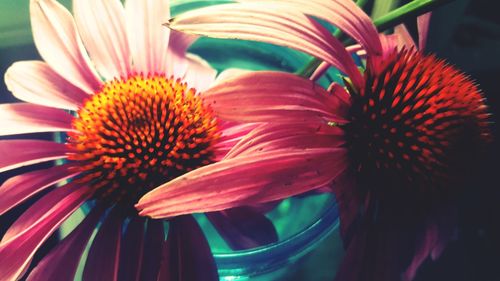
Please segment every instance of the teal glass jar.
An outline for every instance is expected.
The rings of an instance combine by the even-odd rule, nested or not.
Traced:
[[[328,237],[338,240],[338,231],[339,224],[338,209],[332,194],[319,194],[305,197],[290,198],[282,202],[272,211],[266,214],[275,226],[280,240],[275,243],[252,249],[241,251],[232,251],[218,235],[208,221],[203,215],[198,215],[197,218],[205,233],[213,251],[218,268],[221,281],[241,280],[260,281],[270,281],[287,280],[302,266],[304,257],[316,248]],[[327,245],[331,250],[335,249],[334,245]],[[322,261],[331,266],[331,261]]]

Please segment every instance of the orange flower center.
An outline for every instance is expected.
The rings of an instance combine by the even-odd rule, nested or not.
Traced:
[[[79,181],[93,186],[99,198],[111,198],[115,202],[125,199],[135,201],[146,192],[163,183],[194,169],[212,162],[214,156],[213,145],[218,137],[217,122],[211,109],[203,104],[202,100],[195,90],[179,80],[158,75],[134,75],[125,79],[108,81],[98,93],[89,98],[78,112],[78,117],[73,120],[73,127],[79,132],[70,134],[68,144],[72,151],[68,160],[82,162],[77,168],[81,175]]]
[[[425,56],[415,51],[404,50],[392,54],[386,58],[375,57],[368,61],[365,77],[366,82],[365,87],[353,95],[353,105],[351,109],[352,122],[346,127],[354,165],[361,174],[360,178],[367,181],[368,185],[399,189],[405,186],[435,186],[447,181],[457,174],[451,173],[461,168],[455,164],[466,161],[467,154],[477,150],[478,144],[489,138],[487,109],[480,91],[468,77],[451,66],[433,56]]]

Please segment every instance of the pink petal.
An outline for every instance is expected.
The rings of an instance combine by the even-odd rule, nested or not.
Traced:
[[[26,271],[33,256],[37,250],[59,226],[62,222],[74,212],[91,194],[88,187],[76,186],[73,184],[68,184],[50,192],[39,200],[28,209],[8,230],[0,243],[0,275],[5,280],[16,280]]]
[[[219,5],[193,10],[176,17],[168,23],[170,28],[188,33],[212,37],[261,41],[297,49],[326,61],[348,75],[352,79],[355,86],[362,86],[362,77],[352,59],[340,41],[332,36],[329,31],[317,22],[298,12],[292,10],[283,5],[271,3],[247,3],[243,4],[235,4]]]
[[[427,40],[428,33],[432,12],[428,12],[428,13],[422,15],[418,17],[417,18],[417,22],[419,41],[419,50],[423,51],[425,48]]]
[[[2,172],[24,166],[57,159],[65,158],[68,151],[68,149],[65,144],[57,143],[52,141],[34,140],[0,140],[0,155],[3,155],[0,159],[0,172]]]
[[[81,106],[84,100],[88,95],[78,88],[69,83],[50,68],[46,63],[39,61],[21,61],[13,64],[7,71],[5,75],[5,82],[8,88],[16,98],[31,103],[51,107],[63,109],[76,110]]]
[[[9,179],[0,186],[0,210],[0,216],[6,212],[32,196],[56,183],[74,176],[76,172],[71,170],[72,165],[61,165],[50,168],[31,172],[19,175]]]
[[[73,117],[62,110],[26,103],[14,103],[12,104],[0,104],[0,118],[3,124],[0,133],[1,136],[10,135],[31,133],[44,132],[69,131],[73,130],[71,124]]]
[[[324,185],[334,179],[347,165],[345,149],[340,148],[315,148],[317,149],[279,150],[263,153],[255,153],[221,161],[195,170],[173,180],[153,190],[141,198],[136,208],[141,210],[140,214],[158,218],[171,217],[184,214],[216,211],[243,205],[249,205],[277,200],[308,191]]]
[[[233,147],[237,143],[248,133],[255,128],[259,124],[255,123],[243,123],[243,124],[231,122],[226,122],[221,120],[219,123],[219,128],[221,135],[214,147],[216,151],[216,155],[217,161],[221,160]]]
[[[122,224],[124,218],[121,209],[118,207],[114,207],[110,212],[100,227],[93,241],[89,251],[83,274],[83,280],[118,280],[118,270],[120,251],[121,230]]]
[[[400,24],[394,28],[394,32],[398,37],[400,44],[399,42],[400,47],[414,48],[415,47],[415,43],[413,39],[408,30],[404,24]],[[391,51],[393,50],[388,50]]]
[[[74,0],[73,6],[75,21],[84,44],[97,70],[106,80],[110,80],[116,77],[126,77],[131,71],[131,59],[126,29],[125,16],[125,11],[122,4],[119,0]]]
[[[377,30],[369,16],[353,1],[335,1],[313,0],[274,0],[270,1],[266,0],[238,0],[238,2],[264,2],[260,5],[267,5],[267,3],[279,3],[296,12],[304,13],[327,21],[341,30],[362,44],[370,55],[377,55],[381,54],[381,47]]]
[[[72,15],[60,4],[56,1],[52,0],[31,0],[30,5],[31,25],[35,44],[41,56],[58,74],[77,87],[88,93],[91,93],[100,88],[101,82],[97,73],[96,73],[84,48],[76,28]]]
[[[224,70],[219,74],[218,75],[214,83],[224,82],[227,78],[228,79],[250,72],[250,70],[247,70],[235,68],[229,68]]]
[[[186,54],[188,47],[199,37],[197,36],[191,35],[173,30],[170,30],[170,35],[167,53],[167,64],[165,72],[168,76],[172,75],[175,77],[179,78],[184,76],[188,67],[188,61],[186,58]]]
[[[188,66],[185,74],[182,80],[187,83],[189,88],[195,88],[198,92],[202,92],[209,88],[215,80],[217,73],[215,69],[211,68],[209,64],[205,61],[198,57],[194,56],[190,56],[186,58],[188,62]]]
[[[412,260],[410,266],[406,270],[403,275],[403,280],[413,280],[418,270],[421,265],[430,254],[437,242],[438,236],[438,229],[435,224],[427,225],[427,229],[424,231],[424,235],[418,239],[417,243],[418,243],[415,254]]]
[[[165,73],[167,69],[167,50],[169,42],[169,30],[161,25],[168,20],[170,16],[170,8],[168,0],[128,0],[126,3],[126,13],[128,34],[134,66],[134,70],[138,72],[149,73]]]
[[[261,153],[284,148],[291,149],[319,148],[336,147],[341,147],[345,142],[343,132],[340,128],[314,124],[309,123],[305,124],[292,123],[290,124],[263,124],[250,132],[227,153],[224,159],[229,159],[244,155],[249,155],[253,153]]]
[[[311,81],[292,74],[280,72],[262,71],[243,74],[220,82],[203,94],[205,101],[210,104],[218,116],[222,119],[240,122],[295,122],[314,121],[318,122],[333,121],[343,123],[347,122],[343,116],[337,115],[337,109],[341,104],[339,100],[335,95],[331,95],[325,90]]]
[[[144,242],[145,219],[140,217],[133,217],[129,223],[125,232],[121,245],[119,271],[118,280],[129,281],[140,281],[140,276],[144,251]]]
[[[157,280],[180,281],[193,281],[197,280],[210,281],[219,281],[216,265],[208,243],[201,229],[198,225],[195,219],[191,216],[184,216],[170,220],[168,237],[164,249],[164,253],[162,261],[162,266]]]
[[[73,280],[81,257],[86,246],[98,222],[104,211],[104,208],[97,207],[92,210],[78,226],[46,256],[39,263],[28,276],[28,281],[41,281],[64,280]]]

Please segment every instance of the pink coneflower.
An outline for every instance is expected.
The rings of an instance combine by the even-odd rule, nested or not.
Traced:
[[[0,172],[55,159],[66,159],[65,164],[16,176],[6,181],[0,188],[0,214],[3,214],[37,193],[48,191],[15,221],[0,241],[0,280],[16,280],[29,273],[28,280],[73,280],[83,252],[97,226],[98,230],[91,243],[83,274],[84,280],[182,280],[214,280],[218,280],[214,261],[205,237],[193,217],[184,216],[169,220],[168,238],[165,242],[164,221],[139,217],[133,206],[142,195],[160,185],[198,168],[222,160],[233,145],[256,125],[252,124],[233,124],[217,120],[216,113],[203,100],[201,92],[213,84],[216,72],[201,60],[187,55],[186,50],[194,39],[177,32],[172,32],[161,26],[169,17],[169,0],[127,0],[125,6],[118,0],[77,0],[73,1],[74,17],[55,0],[31,0],[30,9],[34,41],[44,61],[26,61],[14,63],[5,74],[6,84],[16,97],[27,102],[1,105],[2,136],[46,132],[67,132],[67,143],[26,139],[4,140],[0,142]],[[80,224],[30,271],[29,267],[34,254],[68,217],[85,202],[92,210]],[[209,217],[216,226],[232,227],[225,219],[234,220],[233,216],[246,218],[258,223],[260,233],[268,229],[275,235],[273,225],[256,211],[247,207],[234,212],[230,210]],[[231,233],[229,244],[235,248],[245,248],[277,238],[273,235],[264,237],[240,232],[236,224],[235,229],[224,229],[222,234]],[[57,188],[47,190],[55,184],[60,184]]]
[[[233,180],[226,172],[234,170],[257,175],[256,184],[263,186],[258,194],[254,192],[255,186],[228,188],[216,194],[203,191],[204,168],[198,170],[196,175],[182,180],[175,180],[145,195],[138,204],[144,214],[159,216],[172,216],[190,212],[193,208],[202,207],[205,212],[238,205],[279,199],[330,184],[341,207],[341,229],[347,253],[336,280],[411,280],[422,262],[428,257],[437,258],[452,234],[452,224],[449,205],[469,166],[474,164],[482,145],[489,137],[487,108],[480,91],[470,78],[445,62],[415,49],[415,45],[402,25],[397,28],[398,33],[390,36],[379,35],[369,17],[352,1],[285,0],[279,1],[240,1],[253,3],[220,5],[193,11],[170,20],[170,28],[200,35],[262,41],[290,47],[310,54],[324,61],[323,66],[314,75],[315,79],[329,65],[338,68],[345,76],[345,87],[335,83],[325,90],[313,82],[288,73],[270,72],[253,73],[235,77],[207,91],[205,98],[223,119],[242,122],[267,122],[241,141],[229,154],[243,153],[262,160],[287,149],[288,155],[281,162],[288,167],[278,167],[270,161],[259,163],[262,169],[255,171],[240,163],[221,162],[219,171],[210,170],[211,182],[227,182]],[[309,15],[329,21],[360,44],[347,48]],[[218,196],[220,202],[209,200],[176,207],[175,194],[187,188],[207,199]],[[360,72],[349,53],[356,50],[366,57],[366,64]],[[428,19],[428,14],[419,20],[420,46],[424,46]],[[239,197],[219,197],[231,193]]]

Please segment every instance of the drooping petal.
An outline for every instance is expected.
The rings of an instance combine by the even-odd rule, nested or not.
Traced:
[[[136,205],[141,214],[157,218],[171,217],[184,214],[216,211],[243,205],[249,205],[277,200],[308,191],[324,185],[332,180],[342,171],[346,168],[346,151],[342,148],[314,148],[316,149],[279,150],[262,153],[255,153],[221,161],[195,170],[173,180],[157,188],[143,196]]]
[[[85,186],[77,186],[74,184],[68,184],[50,192],[35,203],[25,212],[18,219],[8,230],[0,243],[0,276],[6,280],[16,280],[24,273],[37,250],[59,226],[62,222],[74,212],[91,194],[89,188]]]
[[[188,66],[185,74],[182,80],[187,83],[189,87],[195,88],[198,92],[202,92],[211,86],[214,81],[217,74],[216,70],[210,67],[210,66],[207,62],[196,56],[188,56],[186,58],[188,62]]]
[[[163,224],[163,220],[148,220],[147,227],[144,244],[144,249],[140,279],[138,280],[145,281],[151,281],[162,280],[157,278],[159,273],[162,254],[162,247],[165,241],[165,236]]]
[[[283,148],[292,149],[320,148],[337,147],[342,146],[345,142],[343,131],[339,128],[326,125],[320,125],[308,123],[293,123],[289,124],[263,124],[253,130],[244,136],[241,141],[236,144],[227,154],[224,158],[229,159],[244,155],[249,155],[253,153],[262,153]]]
[[[206,215],[215,228],[233,250],[241,250],[253,248],[273,243],[278,241],[278,235],[274,226],[273,223],[262,214],[252,207],[245,206],[217,212],[206,213]]]
[[[92,93],[100,88],[101,82],[99,77],[93,67],[81,41],[72,16],[61,4],[54,0],[31,0],[30,5],[31,26],[36,47],[44,60],[60,75],[77,87],[88,93]]]
[[[43,132],[70,131],[72,130],[71,123],[73,117],[62,110],[53,108],[47,107],[26,103],[15,103],[11,104],[0,104],[0,118],[3,124],[0,133],[1,136],[20,134]]]
[[[339,101],[335,95],[331,95],[325,90],[311,81],[292,74],[281,72],[262,71],[243,74],[221,81],[203,94],[205,101],[210,104],[220,118],[232,121],[243,122],[295,122],[314,121],[323,123],[326,121],[347,122],[344,117],[338,115],[336,109],[339,105]]]
[[[99,206],[98,206],[93,209],[77,227],[46,256],[42,260],[33,270],[28,277],[27,281],[41,281],[64,280],[73,280],[81,257],[86,246],[97,224],[105,209]]]
[[[119,207],[115,207],[110,212],[108,216],[103,222],[94,239],[90,248],[83,273],[83,280],[109,280],[114,281],[118,280],[118,268],[120,257],[121,228],[124,217],[122,211]]]
[[[121,245],[119,271],[118,280],[127,281],[140,281],[140,276],[144,251],[144,242],[145,218],[137,217],[133,217],[129,223],[123,237]]]
[[[352,79],[355,86],[362,86],[362,78],[354,62],[340,41],[332,36],[326,28],[303,14],[289,9],[285,5],[267,3],[263,5],[259,3],[234,4],[218,5],[190,11],[172,19],[168,24],[170,28],[194,34],[212,37],[261,41],[293,48],[315,56],[329,63],[348,75]]]
[[[82,104],[88,94],[84,92],[67,81],[51,69],[45,62],[39,61],[21,61],[13,64],[7,71],[5,75],[5,82],[8,88],[16,98],[31,103],[56,108],[72,110],[77,110]]]
[[[117,77],[125,77],[130,73],[131,67],[131,59],[125,21],[125,11],[122,4],[119,0],[73,0],[73,6],[75,21],[83,42],[98,72],[107,80]]]
[[[419,50],[423,51],[425,49],[426,45],[429,28],[432,12],[428,12],[428,13],[422,15],[418,17],[417,18],[417,24],[419,40]]]
[[[146,73],[151,72],[164,73],[167,69],[167,50],[169,42],[170,31],[161,25],[168,20],[170,16],[169,12],[170,8],[168,0],[126,0],[126,12],[128,36],[134,65],[133,69],[137,72],[141,72]]]
[[[215,281],[219,280],[214,259],[207,241],[200,227],[192,216],[181,216],[170,221],[170,225],[167,240],[165,244],[162,266],[157,280],[188,281],[194,280]]]
[[[50,141],[36,140],[2,140],[0,143],[0,155],[4,155],[0,159],[0,172],[6,171],[24,166],[66,157],[66,153],[69,151],[65,144],[58,143]]]
[[[362,44],[370,55],[377,55],[381,54],[381,46],[377,30],[369,16],[353,1],[339,1],[309,0],[238,0],[238,2],[262,2],[261,5],[266,5],[269,3],[280,3],[287,7],[287,9],[292,9],[297,12],[301,12],[327,21],[341,30]]]
[[[394,32],[398,37],[399,45],[400,49],[402,47],[413,48],[416,46],[414,41],[408,30],[404,24],[400,24],[394,28]],[[392,50],[387,50],[390,51],[394,51]]]
[[[227,122],[220,120],[219,123],[219,130],[221,133],[221,135],[217,142],[214,146],[216,161],[218,161],[225,157],[228,152],[247,134],[259,125],[256,123],[241,123]]]
[[[56,183],[74,176],[76,172],[71,170],[72,165],[61,165],[50,168],[22,174],[9,179],[0,186],[0,210],[0,215],[1,215],[37,193]]]

